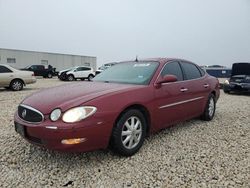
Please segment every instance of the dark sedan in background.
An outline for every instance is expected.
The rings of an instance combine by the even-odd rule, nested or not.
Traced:
[[[160,58],[162,59],[151,59],[136,61],[123,62],[111,67],[95,77],[92,82],[80,82],[56,87],[43,90],[33,94],[22,101],[18,108],[14,118],[15,126],[16,131],[23,137],[31,143],[51,149],[69,151],[87,151],[106,148],[110,145],[113,150],[122,155],[129,156],[137,152],[141,147],[147,135],[182,121],[197,117],[201,117],[204,120],[208,121],[213,119],[216,107],[216,103],[219,97],[219,83],[217,79],[207,74],[195,64],[185,60]]]
[[[231,91],[244,92],[250,92],[250,63],[234,63],[232,67],[232,72],[229,80],[226,80],[224,84],[223,89],[225,93],[230,93]]]

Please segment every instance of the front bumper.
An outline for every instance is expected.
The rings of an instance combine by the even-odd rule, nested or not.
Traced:
[[[16,113],[15,115],[15,128],[18,133],[29,142],[36,145],[47,148],[48,149],[64,151],[69,152],[84,152],[99,149],[104,149],[108,147],[110,135],[112,130],[112,123],[108,122],[103,122],[97,119],[95,120],[92,119],[84,121],[84,125],[82,121],[79,127],[79,122],[75,124],[71,124],[66,126],[60,126],[60,123],[52,122],[50,120],[46,120],[40,124],[32,124],[24,122]],[[84,138],[84,142],[77,144],[68,145],[66,144],[62,144],[62,140],[67,139],[72,139],[74,138]]]
[[[229,91],[250,91],[250,83],[231,83],[227,84],[224,84],[224,90]]]

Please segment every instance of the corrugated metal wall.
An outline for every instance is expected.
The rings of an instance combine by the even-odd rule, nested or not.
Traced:
[[[41,52],[25,51],[19,50],[5,49],[1,49],[0,47],[0,63],[3,64],[8,64],[14,67],[19,68],[23,68],[30,65],[46,64],[46,62],[54,67],[59,71],[70,67],[82,65],[86,66],[90,66],[96,70],[96,57],[86,56],[73,55],[63,54],[51,53]],[[15,63],[14,64],[12,60],[8,62],[7,58],[11,59],[15,59]]]

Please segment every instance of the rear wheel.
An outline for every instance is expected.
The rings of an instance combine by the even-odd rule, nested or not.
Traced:
[[[54,77],[53,76],[52,73],[48,73],[47,77],[50,78]]]
[[[75,80],[74,75],[70,75],[72,74],[68,75],[68,80],[70,81],[74,81]]]
[[[22,81],[17,79],[18,80],[15,80],[11,81],[10,86],[10,88],[14,91],[19,91],[23,89],[23,85],[24,85]]]
[[[208,99],[204,112],[201,117],[201,119],[206,120],[204,121],[209,121],[213,119],[215,113],[216,107],[215,96],[212,94],[210,94],[208,98]]]
[[[131,110],[124,112],[116,124],[113,129],[111,144],[115,152],[125,156],[130,156],[136,153],[141,147],[144,141],[146,133],[146,125],[147,127],[146,121],[143,114],[139,111],[135,109],[131,109]]]

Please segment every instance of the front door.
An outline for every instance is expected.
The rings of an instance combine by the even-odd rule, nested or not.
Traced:
[[[167,63],[160,74],[159,78],[169,74],[171,75],[175,75],[177,77],[178,81],[175,82],[162,84],[161,87],[155,90],[156,106],[157,110],[157,114],[156,116],[158,120],[159,124],[157,128],[160,129],[176,123],[177,122],[186,119],[187,115],[186,111],[188,110],[187,107],[187,101],[192,97],[188,89],[186,83],[182,80],[184,80],[184,78],[180,65],[178,61],[173,61],[168,63]]]

